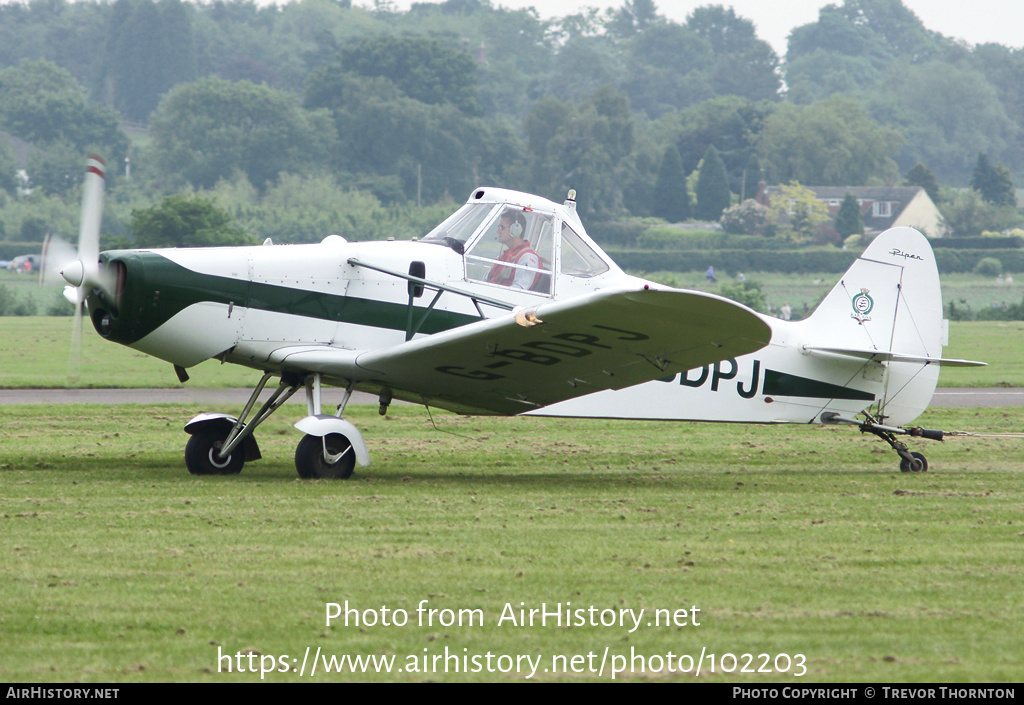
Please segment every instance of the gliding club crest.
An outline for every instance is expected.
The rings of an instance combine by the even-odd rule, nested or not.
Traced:
[[[869,289],[861,289],[860,293],[853,297],[852,302],[853,312],[850,316],[861,323],[872,320],[868,315],[872,309],[874,304],[873,300],[869,295]]]

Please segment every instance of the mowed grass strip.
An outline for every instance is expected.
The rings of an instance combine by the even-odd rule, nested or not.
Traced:
[[[267,681],[295,680],[305,653],[394,656],[393,673],[320,670],[313,680],[526,680],[525,672],[469,672],[434,656],[528,655],[541,660],[535,680],[610,680],[610,674],[551,672],[556,656],[595,655],[663,657],[653,669],[618,674],[618,679],[693,680],[695,675],[669,671],[664,657],[716,653],[715,669],[703,666],[700,680],[750,682],[1020,681],[1022,650],[1018,629],[1024,614],[1020,588],[1024,525],[1019,439],[963,438],[914,444],[930,458],[928,474],[900,474],[894,454],[882,443],[848,428],[589,421],[435,415],[440,433],[417,407],[395,407],[382,419],[372,407],[354,407],[350,416],[368,440],[374,465],[345,482],[296,480],[292,457],[299,436],[287,411],[270,419],[258,433],[264,457],[233,477],[192,477],[183,469],[184,424],[199,409],[183,406],[0,407],[0,520],[5,578],[0,589],[0,680],[33,682],[258,681],[260,673],[238,672],[237,665],[268,667]],[[641,627],[498,624],[503,612],[572,607],[645,610]],[[1008,433],[1022,430],[1017,410],[932,410],[920,422],[927,427]],[[748,673],[722,654],[805,655],[807,675]],[[700,626],[648,626],[654,611],[695,607]],[[325,623],[326,604],[346,602],[377,624]],[[409,615],[406,626],[381,626],[383,607]],[[416,609],[424,599],[434,618],[420,626]]]
[[[104,340],[93,329],[89,320],[83,320],[81,359],[77,380],[69,379],[69,364],[74,317],[0,317],[0,395],[3,388],[172,388],[181,386],[171,364],[127,347]],[[210,388],[254,387],[260,376],[258,371],[234,365],[224,365],[215,360],[209,360],[189,370],[194,385]]]
[[[0,394],[3,388],[62,388],[67,386],[93,388],[172,388],[181,386],[171,364],[123,346],[103,341],[86,320],[82,344],[83,357],[78,381],[71,382],[68,377],[68,363],[73,319],[58,317],[0,317]],[[943,356],[988,362],[988,368],[944,368],[940,376],[940,387],[1024,387],[1024,357],[1019,354],[1019,342],[1024,334],[1024,322],[951,322],[950,327],[950,345],[943,350]],[[253,387],[260,377],[259,371],[209,360],[190,369],[190,386],[210,388]]]

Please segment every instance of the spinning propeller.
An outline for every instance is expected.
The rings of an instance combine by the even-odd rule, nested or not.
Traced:
[[[75,315],[68,369],[68,382],[77,382],[80,374],[81,356],[82,318],[87,295],[96,288],[107,294],[112,293],[113,287],[109,277],[99,264],[99,240],[105,181],[105,162],[98,155],[92,154],[88,157],[83,189],[82,211],[78,246],[77,250],[66,242],[53,238],[48,242],[44,259],[43,277],[45,282],[48,268],[51,272],[58,267],[61,275],[68,284],[64,290],[64,296],[75,305]]]

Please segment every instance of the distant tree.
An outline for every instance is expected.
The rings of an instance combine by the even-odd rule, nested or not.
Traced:
[[[109,99],[128,119],[145,122],[156,108],[162,95],[179,83],[191,81],[196,78],[196,62],[194,42],[188,12],[180,0],[116,0],[105,46],[107,50],[105,75]]]
[[[729,233],[749,235],[763,235],[768,225],[768,208],[749,197],[740,203],[725,210],[719,221],[724,231]]]
[[[116,163],[124,158],[128,147],[128,138],[120,128],[118,115],[113,111],[89,100],[84,90],[69,72],[48,61],[22,61],[18,66],[0,70],[0,129],[45,150],[55,145],[55,151],[62,151],[68,146],[78,151],[80,161],[89,150],[101,151],[108,160]],[[82,168],[76,168],[71,179],[75,184],[80,180]]]
[[[0,191],[4,191],[10,194],[14,194],[19,183],[18,174],[18,163],[13,149],[6,139],[0,136]]]
[[[725,166],[714,145],[708,147],[703,159],[696,188],[696,210],[695,214],[698,219],[705,220],[717,221],[731,202],[731,196]]]
[[[1014,121],[1019,129],[1024,129],[1024,81],[1020,80],[1024,72],[1024,52],[1013,48],[996,44],[986,44],[976,46],[971,56],[972,62],[985,76],[987,80],[996,90],[1007,116]]]
[[[744,171],[743,178],[741,196],[741,200],[752,199],[756,198],[760,182],[764,179],[764,175],[761,165],[760,160],[756,154],[751,154],[750,158]]]
[[[720,5],[710,5],[696,8],[687,18],[686,27],[710,43],[714,57],[714,65],[710,74],[711,83],[717,95],[735,95],[754,100],[777,99],[781,84],[778,56],[767,42],[757,38],[754,24],[751,20],[737,16],[733,8],[726,8]]]
[[[661,123],[667,127],[674,136],[672,140],[679,148],[684,168],[689,172],[695,170],[709,145],[714,145],[726,166],[731,190],[738,193],[743,189],[743,173],[755,152],[755,143],[767,118],[776,109],[775,104],[764,101],[753,102],[734,96],[719,96],[662,119]],[[746,197],[752,197],[754,193],[747,193]]]
[[[232,225],[232,218],[228,213],[217,207],[213,200],[200,196],[175,195],[165,198],[161,203],[145,209],[132,209],[131,220],[131,229],[137,247],[189,247],[247,245],[256,244],[255,238]]]
[[[597,37],[579,37],[568,42],[552,57],[550,71],[542,92],[555,92],[568,95],[576,100],[582,100],[603,86],[618,85],[629,82],[630,74],[620,55],[614,48],[606,36]]]
[[[29,153],[26,166],[27,186],[31,189],[39,189],[48,194],[66,196],[83,180],[85,157],[82,150],[65,140],[48,143],[46,148]]]
[[[467,115],[451,103],[429,104],[405,95],[386,78],[368,78],[327,67],[314,71],[306,81],[305,104],[307,108],[326,108],[332,117],[338,137],[338,147],[327,154],[336,173],[361,174],[383,184],[377,177],[400,180],[402,200],[422,198],[431,201],[457,194],[461,197],[476,185],[486,182],[510,185],[515,171],[522,168],[527,153],[514,130],[502,119],[485,119]],[[546,136],[536,138],[545,146],[551,134],[538,126],[538,132]],[[392,201],[392,196],[375,187],[374,192],[383,200]],[[560,124],[562,111],[555,109],[556,124]]]
[[[903,58],[889,69],[873,103],[872,114],[904,137],[904,147],[890,151],[904,164],[926,163],[941,183],[960,184],[968,180],[977,154],[983,152],[992,155],[1010,155],[1019,143],[1019,128],[1007,113],[996,90],[981,73],[965,65],[936,60],[922,63]]]
[[[794,181],[825,186],[878,183],[899,174],[891,155],[897,152],[903,141],[900,134],[875,122],[861,103],[846,97],[834,96],[809,106],[782,104],[766,118],[757,142],[758,153],[767,161],[772,181]]]
[[[827,207],[823,202],[816,199],[813,192],[797,182],[791,182],[780,187],[780,192],[772,196],[768,217],[775,227],[776,234],[798,243],[808,242],[817,232],[819,227],[830,220]]]
[[[1011,206],[998,206],[986,201],[978,191],[972,188],[957,190],[951,199],[943,204],[942,213],[945,221],[956,236],[973,236],[988,231],[1000,232],[1020,225],[1022,219],[1018,210]]]
[[[874,65],[869,57],[850,55],[817,48],[811,52],[787,59],[786,67],[787,101],[798,105],[807,105],[836,94],[858,94],[862,92],[876,90],[883,79],[884,71]]]
[[[343,69],[365,77],[385,77],[411,98],[432,105],[450,103],[469,115],[481,115],[476,75],[476,64],[468,53],[450,48],[435,39],[385,35],[368,38],[341,50],[341,64]]]
[[[384,239],[397,234],[380,202],[371,193],[341,187],[331,175],[300,176],[283,173],[276,183],[268,187],[261,199],[242,175],[230,182],[220,182],[214,191],[218,204],[234,215],[236,223],[246,232],[252,233],[258,242],[270,237],[276,243],[312,243],[321,241],[327,234],[337,234],[352,240]]]
[[[693,105],[714,95],[711,80],[714,57],[710,42],[686,27],[672,23],[658,23],[622,44],[629,72],[618,80],[628,94],[633,109],[654,117]],[[592,65],[588,70],[588,75],[595,70]]]
[[[609,33],[617,37],[623,38],[633,36],[659,21],[654,0],[625,0],[622,7],[618,9],[608,9],[606,27]]]
[[[636,128],[626,95],[606,87],[596,91],[577,106],[570,102],[565,104],[565,110],[560,122],[554,120],[543,126],[538,135],[558,123],[542,152],[531,154],[530,173],[531,189],[538,193],[563,194],[570,188],[576,189],[579,195],[578,208],[584,217],[608,218],[620,215],[623,209],[623,190],[632,172],[631,155],[636,141]],[[531,144],[536,143],[531,133]]]
[[[682,163],[678,150],[675,145],[670,145],[665,151],[658,174],[653,196],[653,214],[670,222],[683,222],[690,216],[690,198]]]
[[[767,313],[767,301],[761,287],[761,284],[753,281],[741,281],[734,284],[723,283],[720,288],[719,294],[747,306],[752,309],[763,313]]]
[[[864,232],[864,225],[861,213],[861,208],[857,198],[851,193],[847,193],[844,198],[837,213],[834,225],[835,230],[844,238],[854,235],[862,235]]]
[[[919,162],[905,175],[906,184],[919,186],[924,189],[933,202],[938,203],[939,199],[939,185],[933,173],[925,166]]]
[[[307,111],[298,106],[291,94],[246,81],[230,82],[215,78],[206,78],[196,82],[174,87],[151,120],[152,151],[155,162],[163,172],[180,178],[197,188],[212,188],[219,179],[231,177],[236,170],[242,170],[253,185],[261,189],[281,172],[308,173],[320,171],[327,165],[336,147],[335,131],[327,111]]]
[[[985,257],[980,259],[973,269],[974,273],[990,277],[995,277],[1002,274],[1002,263],[998,258],[992,257]]]
[[[1017,206],[1016,197],[1010,173],[1007,167],[1000,162],[994,165],[990,163],[986,154],[979,154],[972,176],[970,184],[971,188],[979,192],[984,200],[998,206]]]
[[[941,37],[925,28],[920,19],[900,0],[842,0],[844,2],[827,5],[820,10],[817,22],[797,27],[790,35],[787,56],[787,63],[818,49],[854,57],[867,57],[878,69],[886,66],[897,56],[908,56],[920,61],[934,55],[943,49]]]

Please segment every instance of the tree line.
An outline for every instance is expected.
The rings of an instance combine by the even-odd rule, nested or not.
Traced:
[[[367,10],[345,0],[304,0],[262,8],[247,0],[186,3],[179,0],[116,0],[111,3],[30,0],[0,5],[0,130],[20,141],[0,141],[0,240],[32,240],[67,223],[86,151],[102,152],[111,164],[110,237],[133,240],[132,213],[172,194],[195,192],[219,205],[249,235],[302,242],[333,232],[361,238],[406,234],[483,183],[530,191],[559,200],[570,187],[578,190],[582,215],[595,220],[637,217],[717,219],[732,203],[754,195],[759,180],[780,184],[867,185],[907,181],[932,186],[967,229],[1012,221],[1012,181],[1024,179],[1024,51],[995,45],[968,46],[929,30],[898,0],[849,0],[822,8],[817,21],[794,29],[784,58],[758,37],[755,25],[722,4],[699,7],[681,24],[662,18],[653,0],[629,0],[606,13],[591,9],[546,22],[533,10],[506,10],[484,0],[418,3],[403,13],[382,0]],[[968,196],[937,188],[973,186]]]

